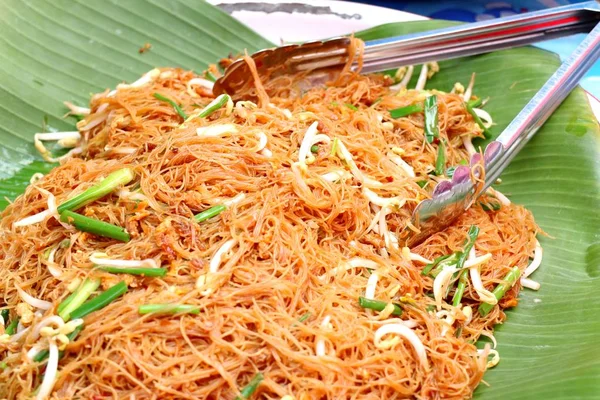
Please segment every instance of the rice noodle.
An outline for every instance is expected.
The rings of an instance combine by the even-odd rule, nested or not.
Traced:
[[[506,318],[505,308],[515,305],[522,285],[514,285],[485,317],[476,312],[482,300],[472,279],[467,279],[460,308],[452,305],[458,271],[433,268],[429,275],[422,275],[427,263],[463,250],[469,226],[480,227],[476,245],[479,256],[464,265],[476,269],[483,288],[491,291],[514,266],[526,271],[540,231],[529,211],[513,203],[488,212],[477,202],[449,226],[418,244],[400,251],[398,241],[419,201],[431,197],[437,177],[430,176],[437,159],[437,148],[425,142],[422,112],[391,121],[389,110],[421,103],[426,95],[437,95],[440,136],[446,142],[446,169],[470,157],[462,139],[479,134],[460,94],[405,89],[392,91],[388,77],[359,75],[349,63],[339,77],[327,84],[309,89],[311,75],[261,77],[252,61],[245,58],[255,81],[236,92],[236,105],[230,97],[215,98],[192,81],[206,75],[165,67],[129,85],[94,95],[89,103],[90,114],[78,124],[80,156],[69,157],[7,206],[0,219],[0,285],[6,289],[1,307],[9,310],[8,322],[30,310],[14,283],[49,310],[33,313],[32,326],[21,323],[14,336],[1,336],[0,359],[7,364],[0,383],[0,398],[33,398],[41,381],[49,398],[232,399],[260,372],[265,378],[252,398],[279,398],[289,394],[298,398],[469,399],[485,376],[487,351],[479,354],[474,343]],[[95,184],[110,171],[129,167],[137,172],[127,191],[116,190],[77,209],[76,213],[128,230],[130,241],[122,242],[61,223],[48,212],[40,222],[19,227],[17,222],[53,208],[46,192],[62,203]],[[53,310],[87,279],[100,280],[100,288],[87,299],[91,301],[122,280],[128,291],[88,314],[76,338],[68,340],[74,320],[61,325]],[[189,305],[200,313],[139,315],[139,305]],[[169,269],[164,277],[110,273],[94,265]],[[26,360],[53,346],[47,368]],[[190,117],[183,123],[171,104],[154,98],[154,92],[173,100]],[[210,209],[219,216],[199,222],[193,216]],[[64,351],[57,367],[53,368],[55,349]],[[400,83],[407,83],[412,69],[407,68]],[[210,116],[198,117],[212,103]],[[213,134],[225,125],[229,133]],[[311,126],[315,132],[311,140],[306,131]],[[319,142],[316,154],[309,149]]]

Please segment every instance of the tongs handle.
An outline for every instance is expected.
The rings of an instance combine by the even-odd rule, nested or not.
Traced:
[[[486,188],[492,184],[515,156],[538,130],[575,87],[583,76],[592,66],[600,56],[600,22],[587,36],[571,55],[564,62],[498,137],[495,142],[490,143],[486,151]]]
[[[504,49],[511,48],[577,33],[589,32],[600,20],[600,5],[596,0],[576,4],[548,9],[485,21],[457,26],[421,33],[366,42],[366,48],[363,61],[362,73],[370,73],[398,67],[402,65],[409,65],[479,54]]]

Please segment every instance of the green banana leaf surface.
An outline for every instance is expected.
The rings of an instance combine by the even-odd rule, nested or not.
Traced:
[[[90,93],[102,91],[123,81],[130,82],[155,66],[177,66],[198,71],[232,52],[252,51],[273,45],[218,9],[200,1],[169,0],[90,1],[80,0],[1,0],[0,8],[0,209],[23,191],[33,173],[46,172],[54,166],[40,160],[32,145],[33,134],[43,130],[75,130],[76,119],[62,117],[67,111],[61,102],[68,100],[80,105],[88,104]],[[600,133],[585,93],[579,89],[573,92],[503,174],[499,189],[514,201],[528,207],[548,236],[539,238],[544,250],[543,266],[531,277],[542,284],[539,292],[523,289],[518,307],[508,312],[507,322],[497,328],[498,349],[501,359],[500,364],[486,373],[485,382],[476,391],[476,399],[595,399],[600,395]],[[485,108],[497,123],[491,130],[496,137],[559,65],[558,56],[531,46],[440,63],[441,71],[428,82],[428,88],[450,91],[455,82],[468,83],[472,72],[476,73],[475,95],[490,99]],[[367,40],[448,26],[443,20],[382,25],[356,35]],[[137,52],[146,42],[152,45],[151,51]]]

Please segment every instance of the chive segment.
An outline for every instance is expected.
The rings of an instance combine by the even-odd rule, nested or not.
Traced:
[[[212,102],[204,109],[202,111],[197,117],[204,118],[210,115],[227,104],[227,103],[230,99],[230,95],[223,94],[219,100],[216,99]]]
[[[463,251],[459,253],[458,258],[457,265],[457,269],[462,269],[471,249],[472,249],[479,234],[480,230],[476,225],[471,225],[468,231],[468,237],[464,247]],[[460,274],[456,290],[453,297],[453,304],[456,308],[460,304],[465,290],[468,279],[468,269],[463,269]]]
[[[432,143],[435,139],[439,137],[438,114],[438,104],[436,95],[431,95],[426,98],[424,104],[425,128],[425,138],[428,143]]]
[[[311,146],[310,151],[313,153],[317,153],[319,149],[319,146],[315,144]]]
[[[420,180],[415,183],[417,183],[419,187],[424,188],[428,184],[428,180]]]
[[[5,333],[9,335],[12,335],[16,333],[17,328],[19,321],[20,318],[17,316],[15,316],[8,325],[5,330]]]
[[[45,349],[37,353],[35,357],[34,356],[33,361],[37,362],[41,362],[48,358],[49,354],[49,350]],[[83,324],[78,326],[70,333],[67,336],[70,342],[75,339],[76,336],[80,333],[83,328]],[[61,359],[64,355],[64,351],[60,350],[62,351],[59,351],[59,359]]]
[[[441,262],[452,256],[449,255],[445,255],[438,257],[431,263],[426,265],[422,271],[421,270],[421,275],[425,276],[429,274],[432,270],[434,268]]]
[[[99,236],[112,238],[123,242],[127,242],[130,240],[130,236],[124,228],[99,220],[83,216],[83,215],[75,213],[71,211],[66,210],[61,213],[60,217],[61,221],[74,225],[78,230],[95,234]]]
[[[298,319],[298,322],[302,323],[306,321],[307,319],[311,317],[312,314],[309,312],[308,312],[304,314]]]
[[[383,311],[390,303],[382,301],[369,299],[365,298],[366,297],[359,296],[358,300],[360,307],[370,309],[377,311]],[[398,316],[402,315],[403,311],[399,305],[393,303],[394,309],[392,315]]]
[[[130,182],[135,177],[133,170],[129,168],[124,168],[113,172],[100,182],[78,195],[64,202],[57,207],[58,214],[62,214],[65,210],[74,211],[81,207],[105,196],[113,191],[117,188]]]
[[[132,267],[121,267],[103,266],[101,265],[97,267],[103,271],[116,274],[140,275],[148,277],[164,277],[167,272],[167,268],[154,268]]]
[[[515,266],[510,270],[504,278],[502,283],[499,283],[493,291],[493,293],[499,302],[505,294],[517,281],[521,274],[519,268]],[[487,303],[481,303],[478,309],[479,314],[484,317],[491,311],[494,305]]]
[[[343,104],[348,108],[354,111],[358,111],[359,109],[355,105],[348,103]]]
[[[226,205],[217,205],[212,207],[197,214],[193,217],[195,221],[199,223],[214,217],[218,215],[226,209]]]
[[[487,128],[486,128],[481,119],[476,113],[473,108],[469,103],[465,103],[465,106],[467,110],[477,124],[482,130],[485,138],[487,139],[491,137],[491,134]]]
[[[82,318],[93,312],[103,308],[124,294],[128,290],[127,284],[123,281],[121,281],[92,299],[84,303],[71,313],[71,318],[74,319]]]
[[[217,78],[209,71],[207,70],[205,73],[205,79],[210,80],[208,81],[216,82]]]
[[[188,118],[188,116],[178,104],[174,101],[159,93],[154,93],[153,96],[157,99],[161,101],[166,102],[172,106],[175,110],[184,120]]]
[[[405,117],[412,114],[416,113],[421,112],[424,110],[423,105],[419,104],[414,104],[402,107],[390,110],[389,109],[390,115],[391,117],[395,119]]]
[[[94,291],[96,291],[100,285],[100,280],[86,279],[75,291],[59,304],[57,311],[59,316],[66,321],[70,319],[71,313],[84,304]]]
[[[263,374],[259,373],[252,378],[252,379],[240,392],[240,396],[236,396],[235,400],[242,400],[249,399],[250,397],[256,390],[264,378]]]
[[[181,314],[185,313],[190,314],[199,314],[200,310],[198,306],[186,304],[145,304],[138,307],[139,314]]]
[[[445,146],[443,140],[439,142],[435,167],[435,174],[438,176],[442,176],[444,173],[445,166],[446,162],[445,151]]]
[[[5,309],[0,312],[0,316],[2,317],[4,324],[5,325],[6,325],[9,319],[9,310],[7,309]]]

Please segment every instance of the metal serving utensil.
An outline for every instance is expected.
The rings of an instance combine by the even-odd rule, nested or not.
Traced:
[[[495,141],[488,144],[483,155],[475,154],[471,160],[471,165],[456,168],[452,180],[439,182],[434,189],[432,197],[419,203],[413,213],[410,224],[418,230],[406,228],[400,233],[400,240],[403,245],[413,246],[434,233],[445,228],[474,203],[478,196],[494,182],[509,163],[574,88],[585,73],[600,56],[600,5],[596,0],[573,5],[416,34],[374,41],[365,43],[363,73],[375,72],[406,65],[479,54],[583,32],[590,32],[569,58],[563,63]],[[267,74],[271,77],[279,75],[308,71],[327,74],[339,69],[351,57],[348,38],[338,38],[327,41],[287,46],[258,52],[253,55],[259,74]],[[227,93],[233,95],[238,91],[252,84],[251,75],[246,63],[240,59],[229,66],[224,75],[214,85],[214,94]],[[485,170],[485,182],[475,185],[471,180],[472,166],[483,163]]]

